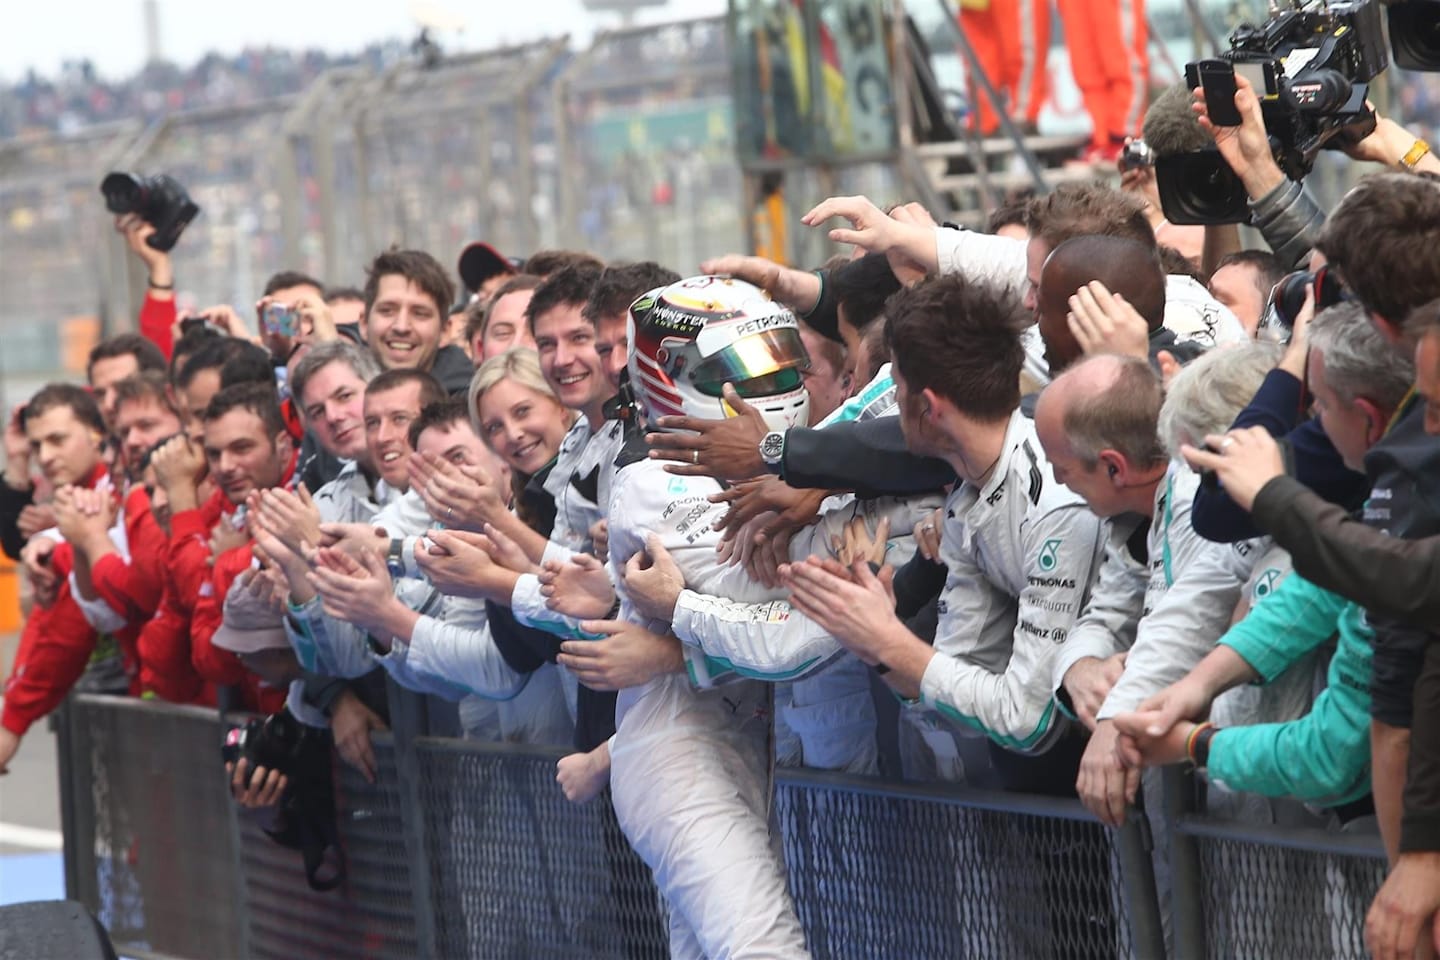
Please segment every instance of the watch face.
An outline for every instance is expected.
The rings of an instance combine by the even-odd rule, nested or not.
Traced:
[[[784,447],[784,434],[777,432],[771,432],[764,437],[761,443],[760,452],[763,459],[771,463],[775,463],[779,461],[783,453]]]

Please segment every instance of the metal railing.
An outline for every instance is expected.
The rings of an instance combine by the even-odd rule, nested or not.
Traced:
[[[569,957],[660,958],[666,956],[665,911],[645,867],[625,842],[606,798],[579,807],[566,801],[553,780],[558,750],[420,736],[419,711],[392,694],[392,733],[374,735],[378,777],[373,785],[339,762],[334,769],[338,826],[349,869],[345,884],[326,894],[309,889],[298,853],[275,843],[229,799],[217,752],[225,722],[211,710],[79,694],[62,710],[60,744],[67,892],[96,912],[123,954],[169,957]],[[806,770],[778,771],[774,814],[797,910],[815,958],[1004,957],[1162,957],[1167,951],[1149,822],[1143,815],[1116,832],[1100,826],[1074,801],[972,790],[952,785],[894,783]],[[1227,823],[1185,812],[1194,786],[1178,775],[1166,790],[1169,886],[1171,956],[1363,956],[1363,913],[1384,875],[1377,838]]]

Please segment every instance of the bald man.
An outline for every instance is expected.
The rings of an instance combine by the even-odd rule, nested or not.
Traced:
[[[1058,245],[1045,261],[1041,271],[1037,296],[1038,328],[1045,346],[1045,356],[1053,377],[1062,372],[1087,353],[1067,319],[1075,307],[1071,298],[1089,298],[1087,304],[1103,310],[1105,294],[1120,296],[1144,322],[1148,333],[1147,354],[1153,361],[1161,350],[1167,351],[1183,362],[1198,354],[1201,348],[1193,342],[1178,343],[1176,334],[1165,326],[1167,280],[1154,250],[1137,241],[1120,237],[1094,235],[1072,238]],[[1118,348],[1107,342],[1092,347],[1092,352],[1113,352]],[[1103,285],[1103,292],[1087,286],[1095,282]]]
[[[1188,517],[1199,477],[1184,466],[1173,466],[1156,435],[1164,395],[1161,382],[1149,363],[1138,358],[1103,355],[1079,361],[1044,390],[1036,407],[1035,429],[1057,480],[1082,497],[1093,512],[1110,520],[1109,537],[1104,561],[1087,610],[1067,636],[1056,661],[1053,679],[1057,702],[1093,732],[1076,781],[1080,798],[1104,823],[1119,826],[1138,786],[1138,771],[1125,769],[1115,755],[1116,732],[1111,717],[1129,711],[1153,693],[1182,677],[1212,649],[1227,626],[1259,551],[1250,541],[1228,546],[1204,540],[1193,531]]]

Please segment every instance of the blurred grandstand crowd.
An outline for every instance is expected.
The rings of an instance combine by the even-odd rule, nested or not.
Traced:
[[[301,92],[325,70],[340,66],[366,66],[376,71],[408,54],[406,44],[392,42],[370,46],[357,55],[337,56],[314,50],[299,52],[272,48],[248,49],[230,57],[212,52],[188,67],[167,63],[151,64],[129,77],[113,81],[100,77],[90,61],[68,62],[57,77],[42,77],[34,71],[7,87],[0,98],[0,139],[42,132],[72,133],[89,126],[120,120],[153,119],[183,111],[213,107],[235,107]]]

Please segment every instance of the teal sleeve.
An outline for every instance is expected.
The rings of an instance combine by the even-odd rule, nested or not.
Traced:
[[[1336,633],[1339,615],[1348,603],[1342,597],[1318,587],[1296,574],[1290,574],[1273,593],[1255,606],[1241,621],[1230,628],[1218,643],[1232,647],[1267,682],[1276,678],[1303,656],[1323,644]]]
[[[1227,728],[1217,732],[1211,742],[1207,771],[1209,779],[1228,789],[1276,797],[1290,797],[1323,806],[1341,805],[1364,796],[1370,789],[1369,715],[1349,718],[1342,738],[1337,725],[1320,716],[1324,693],[1310,714],[1292,722]]]
[[[1207,767],[1209,778],[1230,789],[1274,796],[1290,796],[1326,807],[1361,798],[1370,789],[1369,692],[1372,650],[1370,633],[1364,624],[1363,613],[1355,604],[1346,604],[1337,621],[1341,638],[1329,667],[1327,684],[1306,716],[1290,722],[1226,728],[1216,734],[1211,743]]]

